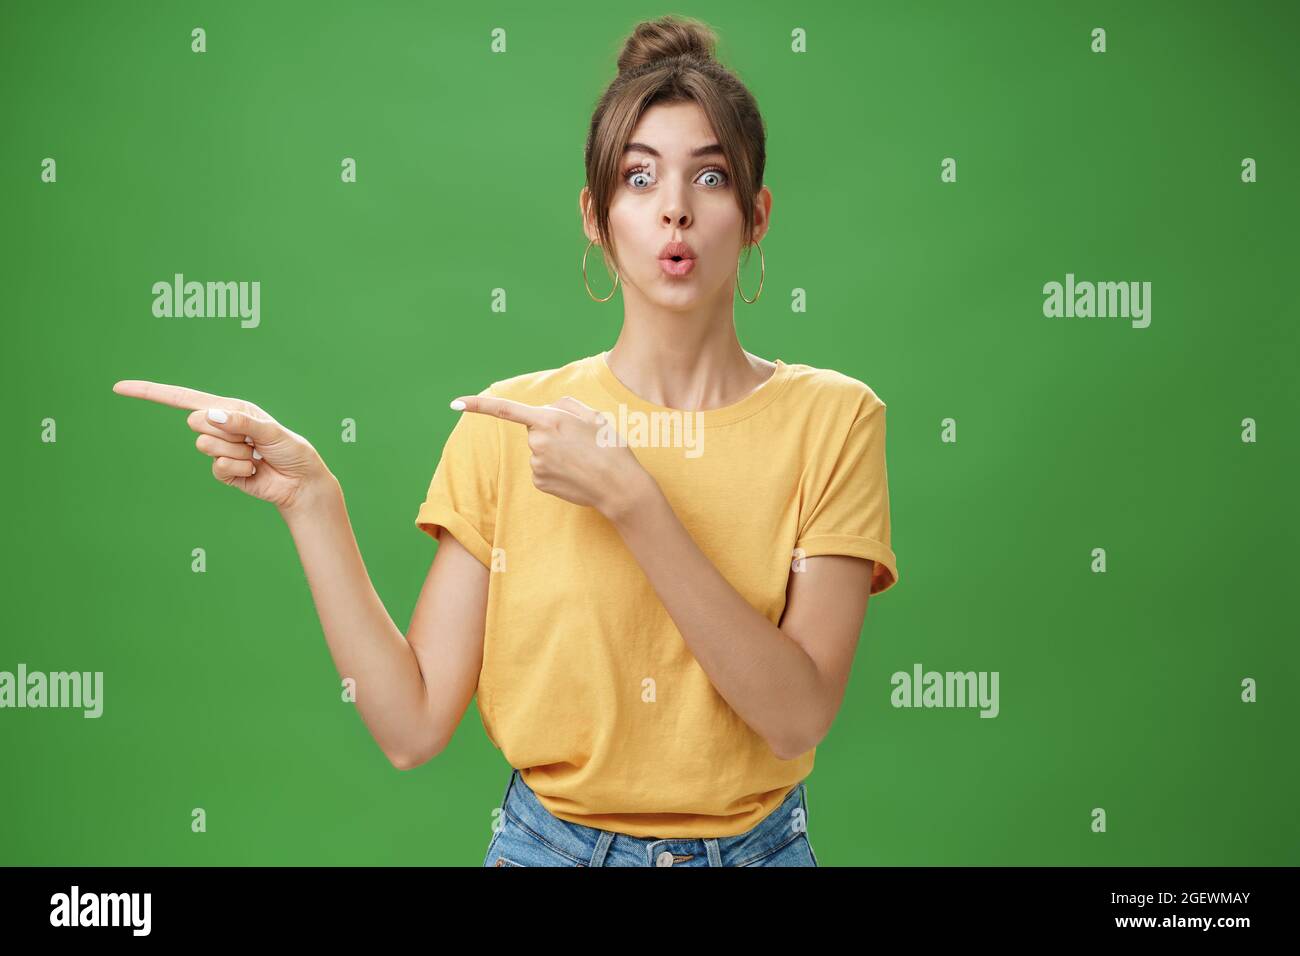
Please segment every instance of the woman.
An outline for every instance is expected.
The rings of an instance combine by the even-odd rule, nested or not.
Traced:
[[[277,505],[294,537],[337,669],[355,680],[361,718],[396,767],[407,770],[434,758],[448,742],[476,692],[485,730],[513,767],[484,865],[818,865],[807,832],[806,776],[842,699],[869,596],[895,584],[885,461],[885,405],[868,386],[839,372],[755,357],[740,347],[731,313],[741,247],[759,243],[770,223],[763,123],[750,92],[713,58],[714,35],[697,21],[666,17],[639,25],[624,45],[618,71],[592,116],[579,209],[589,245],[600,245],[624,294],[624,324],[612,349],[554,368],[504,379],[451,403],[463,412],[447,441],[415,524],[440,542],[405,638],[374,591],[353,537],[341,489],[311,444],[250,403],[148,382],[120,381],[114,391],[195,410],[188,420],[218,479]]]

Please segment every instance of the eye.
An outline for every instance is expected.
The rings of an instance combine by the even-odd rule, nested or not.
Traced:
[[[715,183],[711,184],[711,188],[723,188],[729,181],[726,171],[720,167],[715,167],[706,168],[697,179],[707,176],[715,177]],[[623,175],[625,182],[634,176],[640,176],[648,178],[648,168],[644,165],[636,165],[626,170]],[[644,187],[639,187],[633,183],[627,182],[635,191],[643,191]]]
[[[646,175],[646,166],[636,166],[624,172],[624,179],[626,180],[634,175],[645,177]]]

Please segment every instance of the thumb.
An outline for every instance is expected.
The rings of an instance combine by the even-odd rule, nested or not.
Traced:
[[[221,425],[225,431],[251,438],[256,443],[269,443],[279,435],[280,427],[278,423],[268,418],[260,418],[241,411],[219,408],[209,408],[207,412],[207,420]]]
[[[554,407],[567,411],[585,422],[598,426],[604,424],[604,417],[602,413],[576,398],[567,395],[550,404]]]

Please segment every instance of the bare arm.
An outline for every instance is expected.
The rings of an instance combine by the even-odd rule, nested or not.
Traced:
[[[410,769],[429,761],[446,747],[475,693],[481,664],[489,571],[445,530],[412,616],[409,638],[394,624],[369,578],[350,523],[341,487],[331,475],[293,507],[282,511],[298,551],[333,660],[341,677],[355,679],[357,710],[377,743],[397,769]]]
[[[650,581],[683,638],[717,690],[745,722],[767,740],[776,757],[792,760],[816,746],[826,735],[841,704],[865,616],[874,561],[843,555],[816,556],[805,559],[805,570],[787,578],[787,606],[778,627],[744,599],[698,547],[653,479],[647,475],[640,484],[633,482],[622,506],[610,511],[610,519]]]

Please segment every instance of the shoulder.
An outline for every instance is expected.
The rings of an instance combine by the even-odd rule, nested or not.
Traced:
[[[458,414],[444,447],[444,460],[464,463],[469,467],[493,473],[500,456],[507,422],[491,414],[465,412]],[[516,374],[493,382],[478,392],[478,396],[504,398],[532,405],[545,405],[578,389],[589,360],[583,357],[558,367]],[[512,430],[518,426],[508,425]]]
[[[808,403],[807,407],[820,409],[831,414],[834,418],[854,422],[886,407],[885,403],[871,386],[859,379],[834,369],[817,367],[801,363],[788,363],[791,371],[789,390],[799,401]]]
[[[561,366],[517,374],[492,383],[482,394],[533,404],[546,404],[557,399],[584,379],[590,358],[578,358]]]

